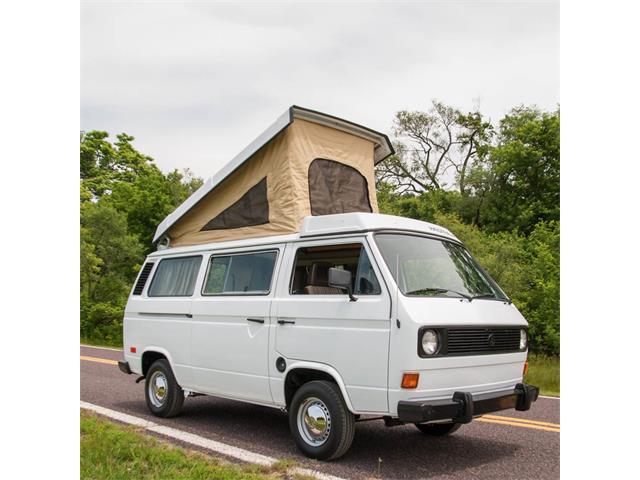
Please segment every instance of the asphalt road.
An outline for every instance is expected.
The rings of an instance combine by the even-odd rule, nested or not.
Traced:
[[[166,425],[234,446],[273,457],[294,459],[299,465],[345,478],[469,479],[546,479],[559,477],[560,421],[560,400],[540,398],[528,412],[505,411],[478,419],[463,427],[450,437],[432,438],[423,435],[412,425],[388,428],[380,421],[357,423],[355,440],[349,452],[339,460],[327,463],[309,460],[298,452],[290,435],[286,415],[278,410],[239,402],[203,396],[186,399],[181,416],[170,419],[160,419],[148,413],[144,398],[144,382],[135,385],[135,376],[122,374],[110,361],[122,359],[122,352],[81,346],[81,400]]]

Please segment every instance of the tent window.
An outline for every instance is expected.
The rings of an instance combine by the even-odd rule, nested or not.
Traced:
[[[267,195],[267,178],[265,177],[257,184],[251,188],[237,201],[211,220],[203,227],[201,231],[228,229],[259,225],[265,224],[269,222],[269,207]]]
[[[313,216],[355,212],[372,212],[369,196],[368,186],[366,178],[354,168],[335,161],[324,159],[314,159],[309,168],[309,191],[311,212]]]

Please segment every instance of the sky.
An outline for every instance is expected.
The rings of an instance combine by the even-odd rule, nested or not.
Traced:
[[[505,1],[341,2],[206,2],[88,1],[81,2],[81,130],[105,130],[113,136],[122,132],[135,136],[134,147],[153,158],[163,171],[188,168],[205,180],[229,161],[293,104],[328,113],[390,134],[395,113],[400,110],[427,110],[433,98],[467,111],[478,108],[495,123],[515,105],[533,105],[550,110],[559,105],[559,6],[557,1]]]

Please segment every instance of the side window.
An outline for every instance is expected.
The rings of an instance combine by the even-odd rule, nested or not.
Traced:
[[[263,295],[269,293],[277,254],[275,251],[257,253],[216,256],[211,257],[208,271],[203,290],[203,295],[235,294],[246,294]]]
[[[300,248],[296,253],[290,291],[293,294],[309,294],[313,295],[332,294],[344,294],[343,290],[328,286],[328,268],[337,268],[350,271],[352,275],[352,288],[355,294],[364,295],[377,295],[381,293],[380,286],[371,263],[362,243],[330,245]]]
[[[148,296],[153,297],[158,297],[189,296],[193,295],[196,280],[202,259],[201,255],[192,257],[183,257],[162,259],[157,268],[151,284],[148,291]]]

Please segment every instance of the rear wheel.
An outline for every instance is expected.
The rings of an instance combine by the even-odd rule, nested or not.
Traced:
[[[154,415],[166,418],[176,416],[180,411],[182,407],[184,399],[184,392],[177,382],[169,364],[166,359],[161,359],[154,362],[149,369],[146,375],[145,382],[145,396],[148,408]]]
[[[460,428],[462,424],[458,423],[440,423],[436,424],[414,424],[422,433],[432,436],[445,436],[451,434],[455,432]]]
[[[300,387],[294,396],[289,409],[289,421],[292,434],[299,449],[308,457],[321,460],[328,460],[335,459],[345,454],[352,443],[355,431],[355,425],[354,416],[348,409],[337,385],[327,381],[311,381]]]

